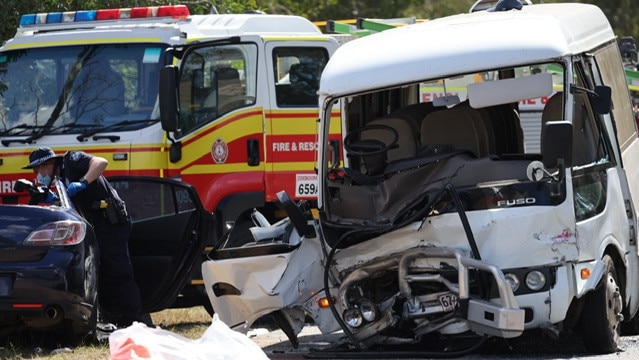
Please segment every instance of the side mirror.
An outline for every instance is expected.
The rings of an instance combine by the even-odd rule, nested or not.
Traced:
[[[178,115],[179,115],[177,86],[178,68],[172,65],[168,65],[161,69],[159,79],[159,102],[160,118],[163,130],[176,132],[178,129]]]
[[[592,103],[593,111],[598,114],[608,114],[611,110],[611,88],[608,86],[595,86],[594,94],[590,97]]]
[[[173,141],[171,144],[169,154],[169,159],[171,163],[176,163],[181,160],[182,156],[182,146],[181,141]]]
[[[543,164],[545,168],[555,168],[561,165],[569,168],[572,164],[572,148],[573,128],[571,123],[567,121],[549,121],[542,124],[541,137],[541,148]]]

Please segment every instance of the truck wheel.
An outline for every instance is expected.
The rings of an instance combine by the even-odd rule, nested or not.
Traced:
[[[620,332],[620,323],[623,319],[622,313],[623,307],[623,301],[617,280],[617,275],[612,258],[606,254],[603,259],[606,266],[606,270],[600,282],[595,290],[586,295],[585,301],[581,317],[581,330],[585,348],[589,351],[595,353],[611,353],[617,351]]]

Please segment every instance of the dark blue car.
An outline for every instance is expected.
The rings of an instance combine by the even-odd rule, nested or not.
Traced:
[[[16,205],[0,205],[0,334],[23,329],[45,330],[63,330],[79,336],[94,333],[99,310],[97,291],[99,251],[91,225],[85,221],[71,204],[62,185],[59,184],[60,206]],[[136,177],[119,177],[109,179],[126,203],[133,220],[133,230],[129,245],[131,257],[143,302],[143,312],[149,313],[163,310],[172,304],[185,283],[192,268],[198,261],[213,226],[212,215],[204,209],[193,187],[183,183],[167,179]]]

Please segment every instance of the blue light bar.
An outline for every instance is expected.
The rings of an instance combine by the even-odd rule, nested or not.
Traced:
[[[92,10],[90,11],[77,11],[75,15],[75,21],[94,21],[96,18],[96,11]]]
[[[63,14],[60,12],[53,12],[47,14],[46,22],[49,23],[58,23],[62,22],[62,18]]]
[[[36,20],[36,14],[25,14],[21,16],[19,24],[20,27],[25,26],[34,25]]]

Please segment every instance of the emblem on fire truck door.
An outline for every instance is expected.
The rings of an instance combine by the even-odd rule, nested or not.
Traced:
[[[226,143],[220,138],[218,138],[213,144],[211,150],[211,154],[214,161],[219,164],[220,163],[225,163],[227,159],[228,155],[228,147]]]

